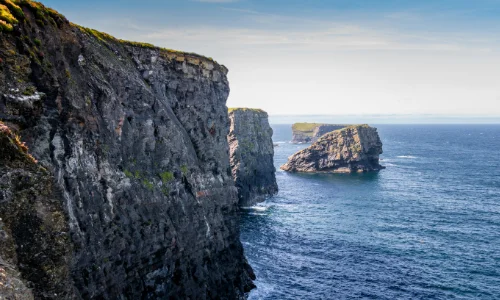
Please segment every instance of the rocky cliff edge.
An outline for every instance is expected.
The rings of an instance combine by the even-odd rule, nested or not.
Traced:
[[[229,124],[226,103],[229,91],[225,67],[204,56],[158,48],[151,45],[119,40],[103,33],[72,24],[57,12],[36,2],[24,0],[0,0],[0,118],[10,130],[20,135],[40,167],[44,167],[50,175],[43,175],[32,165],[19,165],[18,173],[32,172],[26,185],[39,183],[46,193],[40,201],[30,191],[26,205],[31,217],[18,228],[15,221],[1,224],[11,232],[17,228],[28,235],[10,241],[18,245],[48,227],[37,221],[50,199],[54,213],[62,210],[63,214],[54,225],[62,237],[42,237],[41,243],[63,248],[53,260],[57,268],[44,268],[38,257],[15,247],[1,256],[33,291],[35,298],[152,299],[156,298],[231,299],[241,297],[253,287],[253,273],[244,256],[239,237],[238,198],[231,174],[227,139]],[[0,219],[12,220],[11,216],[22,216],[10,200],[2,204]],[[36,286],[47,284],[66,294],[50,295]],[[11,177],[2,176],[0,184],[9,188],[16,187]],[[3,175],[9,172],[2,147]],[[47,276],[29,273],[41,267]],[[39,247],[34,240],[28,247]]]

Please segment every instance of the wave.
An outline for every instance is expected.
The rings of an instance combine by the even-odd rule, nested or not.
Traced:
[[[398,156],[396,157],[400,158],[415,159],[419,157],[408,155],[401,155],[403,156]]]
[[[246,210],[254,211],[259,212],[263,212],[270,208],[271,207],[263,206],[252,206],[248,207],[241,207],[241,209]]]
[[[288,143],[290,142],[282,141],[277,141],[273,143],[276,144],[283,144]]]
[[[260,212],[249,212],[248,215],[261,216],[266,216],[267,214]]]

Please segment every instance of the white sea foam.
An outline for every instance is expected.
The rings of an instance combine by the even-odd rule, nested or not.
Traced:
[[[403,155],[401,156],[396,156],[399,158],[414,159],[418,158],[419,157],[408,155]]]
[[[261,212],[262,212],[266,211],[269,207],[263,206],[252,206],[250,207],[241,207],[241,209],[246,210]]]
[[[261,212],[251,212],[247,214],[251,215],[262,216],[266,216],[266,214]]]

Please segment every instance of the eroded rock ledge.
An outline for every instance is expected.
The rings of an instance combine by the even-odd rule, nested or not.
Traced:
[[[244,256],[239,237],[238,196],[231,174],[229,162],[227,98],[229,90],[225,67],[210,59],[198,55],[157,48],[151,45],[122,41],[105,34],[71,24],[63,16],[39,3],[26,0],[0,0],[2,16],[8,16],[8,23],[2,22],[0,37],[0,118],[12,130],[20,135],[32,154],[48,172],[45,176],[32,164],[19,165],[18,169],[10,170],[3,159],[1,184],[15,190],[21,177],[5,176],[14,172],[26,177],[26,211],[31,215],[21,231],[29,235],[8,243],[44,249],[61,246],[63,250],[53,251],[55,269],[35,260],[44,257],[25,254],[34,260],[22,260],[25,251],[19,248],[8,256],[1,254],[29,287],[35,286],[32,291],[35,298],[54,299],[170,299],[237,299],[254,287],[252,281],[255,277]],[[44,222],[44,216],[51,216],[45,209],[44,203],[52,203],[56,213],[62,207],[63,215],[52,225],[61,237],[70,236],[70,245],[58,241],[59,235],[38,235],[38,231],[53,232]],[[13,200],[2,204],[2,216],[23,216],[16,205],[8,206]],[[9,228],[23,218],[4,222]],[[60,290],[51,294],[36,286],[49,286],[49,292]],[[39,237],[42,247],[30,238]],[[46,198],[38,200],[36,193]]]
[[[293,138],[291,142],[296,144],[307,143],[313,143],[317,141],[320,137],[329,132],[347,127],[348,125],[332,124],[310,123],[296,123],[292,125]]]
[[[286,164],[280,167],[282,170],[292,172],[321,173],[350,173],[378,171],[385,168],[379,164],[379,155],[382,154],[382,143],[376,129],[366,125],[354,125],[325,134],[316,142],[306,149],[302,150],[291,156]]]
[[[229,118],[231,122],[228,138],[230,149],[230,160],[233,178],[238,189],[239,199],[240,206],[250,206],[262,201],[278,192],[278,188],[275,176],[274,157],[274,146],[272,140],[272,136],[273,132],[269,124],[267,113],[259,109],[237,108],[229,108]]]

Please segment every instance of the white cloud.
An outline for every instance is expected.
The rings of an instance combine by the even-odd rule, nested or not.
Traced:
[[[224,8],[228,13],[233,13],[245,21],[225,26],[207,26],[203,24],[152,26],[143,23],[137,27],[132,20],[118,22],[114,19],[104,26],[94,26],[126,39],[149,42],[164,47],[200,53],[214,58],[228,67],[231,92],[228,105],[260,107],[272,114],[411,114],[415,113],[468,114],[500,114],[498,100],[500,81],[500,58],[497,38],[479,33],[398,30],[397,26],[379,27],[353,21],[337,22],[269,14],[248,10]],[[403,19],[411,17],[402,13],[388,17],[394,19]]]

